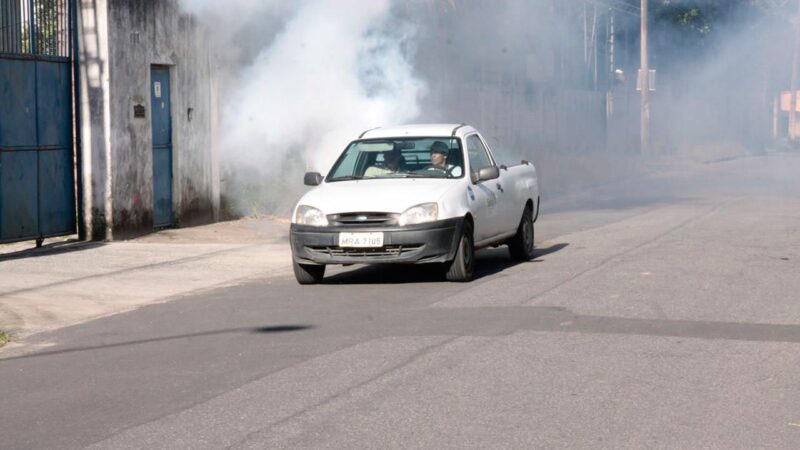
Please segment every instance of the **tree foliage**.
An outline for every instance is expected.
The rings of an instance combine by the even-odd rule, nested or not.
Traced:
[[[667,69],[676,64],[685,64],[707,57],[709,52],[715,52],[734,33],[757,32],[757,28],[767,23],[772,27],[791,27],[788,18],[796,12],[797,2],[788,0],[651,0],[650,18],[653,53],[662,68]]]

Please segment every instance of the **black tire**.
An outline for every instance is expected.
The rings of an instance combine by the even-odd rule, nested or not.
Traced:
[[[310,265],[300,264],[293,261],[293,269],[297,282],[302,285],[317,284],[323,280],[325,269],[325,265]]]
[[[472,280],[474,271],[475,259],[475,255],[472,224],[468,221],[465,221],[454,260],[450,262],[446,275],[447,281],[460,282],[467,282]]]
[[[518,261],[530,261],[534,256],[534,239],[535,233],[531,207],[526,207],[515,235],[508,243],[509,252],[512,259]]]

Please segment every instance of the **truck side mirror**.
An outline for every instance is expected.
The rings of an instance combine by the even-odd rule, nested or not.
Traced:
[[[496,166],[487,166],[482,168],[478,172],[473,172],[472,177],[473,182],[485,181],[494,179],[499,178],[500,174],[499,168]]]
[[[317,172],[306,172],[304,176],[304,184],[307,186],[316,186],[322,183],[323,178],[321,174]]]

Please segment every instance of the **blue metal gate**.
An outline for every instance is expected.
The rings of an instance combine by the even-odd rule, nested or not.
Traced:
[[[72,53],[73,13],[70,0],[0,0],[0,242],[34,239],[74,233],[76,229],[73,138],[73,93],[71,57]]]

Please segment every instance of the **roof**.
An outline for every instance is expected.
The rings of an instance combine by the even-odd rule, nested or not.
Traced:
[[[460,131],[464,130],[470,127],[463,124],[453,123],[448,124],[415,124],[387,127],[381,127],[365,131],[359,138],[364,139],[379,138],[402,137],[437,137],[452,136],[456,128],[463,127]]]

